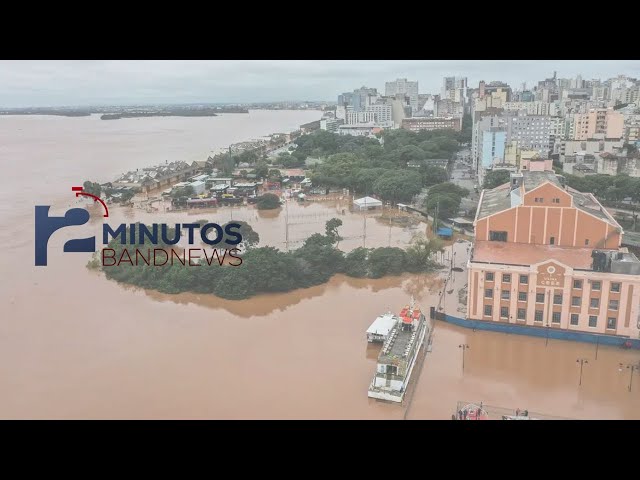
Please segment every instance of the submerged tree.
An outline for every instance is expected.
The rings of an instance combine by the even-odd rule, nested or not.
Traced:
[[[340,240],[342,240],[338,232],[338,228],[343,224],[342,220],[337,218],[332,218],[326,222],[325,227],[326,236],[330,238],[333,244],[337,246]]]
[[[266,193],[262,195],[257,199],[256,205],[259,210],[264,210],[275,209],[280,207],[280,199],[276,194]]]
[[[428,270],[433,264],[431,258],[432,254],[443,251],[444,243],[438,238],[427,238],[424,234],[420,234],[413,237],[410,247],[407,250],[407,269],[415,272]]]

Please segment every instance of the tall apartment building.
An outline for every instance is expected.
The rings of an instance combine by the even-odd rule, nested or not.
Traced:
[[[393,126],[393,107],[391,102],[380,100],[375,103],[368,106],[365,111],[367,113],[373,113],[375,118],[374,117],[374,121],[378,124],[382,126]]]
[[[529,150],[536,150],[542,155],[546,156],[553,147],[557,128],[557,121],[548,115],[510,115],[505,118],[507,118],[508,140],[518,142],[521,148]]]
[[[441,91],[441,100],[449,100],[453,102],[464,104],[467,96],[467,77],[445,77],[443,80],[443,85]]]
[[[346,119],[346,124],[351,125],[365,123],[374,123],[376,120],[374,111],[370,111],[359,111],[347,112]]]
[[[564,185],[563,178],[549,171],[524,171],[513,175],[510,182],[496,188],[482,191],[474,221],[475,239],[468,265],[468,318],[473,320],[619,336],[637,339],[640,335],[640,261],[625,248],[621,248],[622,228],[592,194],[579,192]]]
[[[462,117],[464,114],[464,105],[462,102],[458,102],[448,99],[438,99],[434,104],[434,116],[451,116]]]
[[[505,127],[499,126],[486,128],[480,131],[479,146],[479,157],[478,182],[482,183],[487,172],[493,169],[497,165],[504,166],[505,160],[505,153],[507,145],[507,132]]]
[[[472,116],[473,121],[472,130],[471,154],[472,164],[474,169],[480,176],[482,167],[481,158],[481,150],[482,132],[489,129],[490,127],[505,126],[505,121],[502,117],[503,113],[503,109],[491,108],[488,110],[475,112]]]
[[[368,105],[376,102],[378,97],[377,89],[363,86],[362,88],[356,89],[352,92],[346,92],[338,96],[338,100],[337,102],[339,107],[351,107],[354,112],[364,111]]]
[[[622,138],[624,135],[624,115],[611,109],[592,109],[585,113],[575,114],[573,122],[573,139],[578,140],[586,140],[592,138]]]
[[[414,112],[418,111],[418,81],[408,81],[405,77],[404,79],[400,79],[390,82],[386,82],[385,87],[385,96],[389,96],[394,97],[399,94],[405,95],[409,97],[410,105],[413,111]]]
[[[512,93],[511,87],[507,84],[503,82],[497,81],[486,83],[480,80],[478,94],[479,92],[479,98],[483,98],[486,96],[499,96],[503,102],[511,101]]]

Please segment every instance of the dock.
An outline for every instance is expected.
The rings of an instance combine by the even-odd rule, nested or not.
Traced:
[[[532,411],[524,408],[509,408],[486,405],[481,402],[458,401],[456,407],[455,413],[452,415],[452,419],[459,419],[459,412],[463,412],[463,419],[470,420],[523,420],[527,419],[532,420],[572,420],[570,418],[555,416]],[[466,417],[464,414],[465,410],[467,413]]]

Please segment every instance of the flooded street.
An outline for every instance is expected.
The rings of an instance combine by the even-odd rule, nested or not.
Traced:
[[[96,418],[356,419],[449,419],[460,399],[572,418],[640,419],[640,375],[636,373],[629,393],[629,370],[618,371],[618,363],[638,362],[640,354],[600,345],[596,361],[594,345],[520,336],[468,330],[441,322],[436,323],[432,352],[428,353],[409,407],[382,403],[367,399],[367,388],[374,373],[378,348],[367,344],[365,331],[375,317],[389,310],[396,312],[414,296],[426,312],[438,303],[444,275],[407,275],[368,281],[337,275],[326,284],[283,294],[260,295],[241,302],[194,294],[168,295],[117,284],[85,268],[89,254],[61,252],[65,240],[95,234],[103,220],[97,213],[88,225],[63,229],[50,238],[48,267],[33,267],[33,205],[53,205],[51,214],[61,214],[76,201],[69,188],[87,179],[105,182],[125,170],[169,160],[179,160],[235,142],[296,126],[318,118],[317,112],[257,112],[258,119],[246,117],[128,119],[105,123],[92,118],[0,117],[0,162],[6,174],[2,176],[0,211],[3,219],[0,292],[0,418]],[[286,223],[292,249],[311,233],[324,232],[324,222],[333,216],[343,220],[341,250],[359,247],[404,246],[425,224],[390,223],[385,217],[349,212],[347,198],[323,203],[288,204],[287,209],[260,213],[253,208],[223,208],[207,212],[148,213],[139,209],[113,208],[110,221],[181,222],[203,218],[213,221],[246,220],[260,235],[262,243],[284,248]],[[466,244],[457,244],[456,266],[462,266]],[[445,308],[456,308],[455,293],[445,297]],[[587,358],[580,388],[578,358]],[[469,344],[462,370],[461,343]],[[456,273],[456,288],[464,284],[464,273]]]

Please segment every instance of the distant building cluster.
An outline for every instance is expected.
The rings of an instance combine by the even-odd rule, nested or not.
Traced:
[[[637,153],[640,146],[640,81],[623,75],[605,80],[596,79],[586,80],[579,76],[570,79],[558,78],[554,71],[553,76],[540,81],[530,89],[524,83],[517,89],[502,81],[480,81],[475,88],[469,86],[467,77],[444,77],[439,94],[419,93],[419,82],[402,77],[385,83],[384,95],[375,88],[364,86],[338,95],[336,109],[326,111],[319,128],[343,135],[373,136],[383,129],[404,129],[414,132],[447,129],[462,131],[464,115],[468,115],[471,128],[470,157],[480,185],[488,172],[501,169],[515,172],[523,170],[531,160],[555,160],[563,164],[565,172],[580,176],[598,174],[624,174],[640,177],[640,158]]]
[[[338,94],[336,112],[327,112],[321,122],[321,129],[345,135],[373,135],[382,129],[393,129],[404,128],[411,131],[446,129],[461,130],[463,114],[469,111],[467,77],[445,77],[440,94],[420,94],[418,82],[403,77],[385,83],[384,94],[376,89],[363,86],[352,91]]]
[[[488,171],[499,169],[518,171],[526,158],[554,159],[564,164],[565,172],[578,175],[625,173],[632,176],[640,176],[637,149],[640,144],[640,81],[623,75],[603,81],[598,79],[584,80],[579,76],[574,79],[558,78],[554,72],[553,77],[545,79],[529,90],[524,83],[519,91],[502,82],[479,82],[478,89],[468,89],[469,112],[472,116],[472,133],[471,156],[473,165],[481,182]]]

